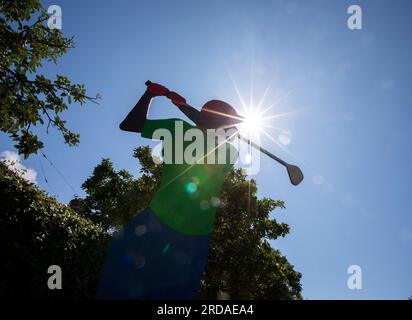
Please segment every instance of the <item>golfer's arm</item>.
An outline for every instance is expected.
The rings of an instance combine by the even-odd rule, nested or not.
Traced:
[[[184,106],[178,108],[191,120],[196,124],[199,122],[200,116],[200,112],[196,109],[188,105]]]
[[[143,130],[144,124],[147,119],[147,115],[149,110],[151,100],[154,96],[147,91],[146,91],[140,99],[119,126],[121,130],[135,132],[140,132]]]

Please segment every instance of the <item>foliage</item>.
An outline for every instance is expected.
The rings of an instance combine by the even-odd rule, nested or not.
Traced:
[[[147,206],[160,181],[162,167],[153,163],[149,146],[134,149],[134,157],[139,161],[141,176],[137,179],[125,170],[116,171],[110,159],[103,159],[83,185],[86,195],[84,199],[76,198],[71,201],[69,207],[58,202],[1,165],[0,186],[0,200],[3,208],[0,217],[0,243],[4,253],[0,263],[0,297],[75,298],[93,298],[102,264],[112,232]],[[257,188],[254,180],[247,180],[243,170],[235,169],[226,177],[217,212],[215,228],[205,272],[198,296],[201,300],[228,296],[232,299],[301,299],[301,276],[279,251],[272,248],[268,241],[289,234],[289,226],[271,217],[269,213],[278,208],[284,208],[284,202],[266,198],[258,199],[256,195]],[[59,264],[63,271],[63,290],[49,290],[46,285],[48,265]]]
[[[79,215],[67,206],[48,196],[34,185],[27,182],[8,169],[0,162],[0,201],[1,205],[0,226],[0,242],[2,250],[2,256],[0,262],[0,298],[23,298],[50,299],[63,298],[93,298],[100,270],[110,237],[91,221]],[[63,272],[62,290],[48,290],[47,283],[48,276],[47,271],[50,265],[59,265]]]
[[[138,159],[141,166],[140,171],[141,175],[138,179],[134,179],[132,174],[125,170],[115,171],[112,162],[108,159],[104,159],[94,168],[93,173],[83,184],[82,187],[88,196],[84,199],[72,199],[71,206],[76,206],[77,210],[106,230],[116,229],[124,224],[146,207],[160,183],[161,172],[161,168],[153,163],[151,156],[151,150],[147,145],[145,147],[135,148],[133,156]]]
[[[213,239],[210,246],[209,257],[199,297],[210,299],[215,299],[218,294],[224,293],[232,299],[301,299],[301,274],[295,271],[293,267],[279,251],[272,248],[268,241],[284,236],[289,233],[289,226],[270,217],[270,213],[277,208],[284,208],[284,202],[267,198],[257,199],[256,194],[257,188],[254,180],[247,180],[244,172],[240,169],[233,169],[226,178],[221,196],[222,206],[218,209]]]
[[[46,22],[49,17],[39,0],[0,0],[0,130],[6,133],[17,143],[15,146],[20,154],[24,154],[25,158],[41,149],[44,144],[31,129],[37,125],[45,126],[47,122],[47,133],[50,126],[55,127],[63,135],[65,143],[72,146],[79,144],[79,135],[69,130],[66,126],[66,122],[59,115],[73,102],[84,104],[87,100],[94,101],[100,97],[87,97],[84,85],[72,83],[66,76],[58,75],[52,80],[37,72],[45,61],[56,63],[58,59],[74,46],[73,38],[65,38],[60,30],[47,28]]]

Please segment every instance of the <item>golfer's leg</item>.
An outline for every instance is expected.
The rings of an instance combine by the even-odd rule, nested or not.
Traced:
[[[187,251],[183,250],[179,251],[179,249],[171,250],[168,265],[170,269],[171,276],[168,276],[174,280],[167,285],[160,288],[155,288],[151,293],[151,299],[172,299],[187,300],[194,299],[197,295],[207,260],[209,239],[203,239],[203,244],[199,246],[199,240],[187,239],[186,245],[187,244],[195,245],[196,249]]]
[[[96,299],[144,299],[148,296],[151,284],[150,270],[146,266],[152,264],[151,249],[149,236],[145,234],[148,231],[146,227],[150,214],[150,210],[146,209],[133,218],[118,234],[114,236],[101,273],[100,280],[96,295]]]
[[[207,260],[210,236],[198,236],[186,235],[172,229],[160,220],[156,223],[161,225],[162,233],[162,237],[156,238],[162,242],[156,246],[162,248],[161,254],[158,258],[159,263],[152,267],[156,269],[155,275],[158,274],[157,285],[151,287],[150,299],[194,299],[198,291],[205,266]],[[154,221],[159,218],[153,216]]]

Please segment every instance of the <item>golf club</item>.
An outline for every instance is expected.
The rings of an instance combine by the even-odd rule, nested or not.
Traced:
[[[247,143],[261,152],[265,154],[282,165],[286,167],[291,183],[296,186],[302,181],[304,177],[302,172],[299,167],[289,164],[283,160],[268,151],[255,143],[244,137],[239,134],[238,137],[241,140]]]

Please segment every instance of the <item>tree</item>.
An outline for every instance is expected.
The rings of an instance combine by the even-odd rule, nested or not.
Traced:
[[[242,169],[233,169],[226,178],[222,189],[221,200],[222,204],[217,212],[214,232],[210,247],[207,265],[199,294],[201,298],[212,299],[223,293],[233,299],[301,299],[301,274],[295,271],[293,267],[279,251],[272,248],[268,241],[286,236],[289,232],[289,225],[282,223],[278,223],[276,219],[270,218],[269,213],[278,208],[285,208],[284,202],[267,198],[257,199],[256,195],[257,189],[255,180],[247,180],[245,174]]]
[[[71,146],[79,144],[79,135],[69,130],[66,126],[66,121],[59,116],[73,102],[83,104],[87,101],[95,101],[100,96],[92,97],[87,96],[85,86],[81,84],[73,84],[66,76],[58,75],[52,80],[37,72],[39,68],[43,66],[44,61],[50,61],[56,63],[58,59],[74,46],[74,38],[65,38],[60,30],[47,28],[46,22],[49,17],[46,11],[38,0],[0,0],[0,130],[8,134],[13,140],[17,142],[15,146],[20,154],[24,154],[25,158],[43,148],[44,144],[31,129],[37,125],[46,126],[47,133],[50,126],[54,127],[63,135],[65,143]]]
[[[225,180],[217,212],[213,238],[210,245],[209,257],[199,293],[199,299],[216,299],[220,294],[235,299],[301,299],[301,276],[278,250],[273,249],[268,241],[284,236],[289,233],[289,226],[270,217],[270,213],[277,208],[284,208],[284,202],[267,198],[257,199],[257,188],[255,180],[248,180],[242,169],[233,169]],[[115,229],[122,225],[147,206],[153,194],[159,185],[161,176],[161,166],[153,163],[150,147],[139,147],[134,150],[133,156],[139,161],[141,175],[137,180],[126,170],[115,171],[112,162],[108,159],[104,159],[95,168],[92,175],[82,184],[87,196],[83,199],[74,199],[71,206],[106,230]]]
[[[82,185],[82,187],[88,196],[84,199],[74,198],[69,205],[77,211],[93,221],[107,231],[118,228],[126,223],[134,216],[146,207],[160,183],[161,171],[161,167],[154,164],[151,157],[151,149],[147,146],[134,149],[133,156],[138,159],[141,167],[140,170],[141,175],[139,179],[134,179],[132,174],[125,170],[115,171],[112,162],[108,159],[104,159],[94,168],[93,173]]]
[[[1,205],[0,224],[0,242],[2,250],[2,256],[0,260],[0,298],[32,298],[41,299],[78,298],[93,298],[97,284],[101,268],[110,239],[109,235],[91,221],[78,214],[67,206],[50,197],[42,190],[24,180],[0,162],[0,201]],[[48,276],[47,271],[50,265],[59,265],[62,270],[62,290],[49,290],[47,283]]]

